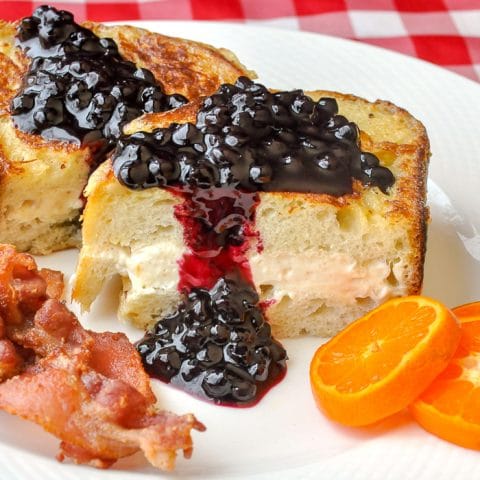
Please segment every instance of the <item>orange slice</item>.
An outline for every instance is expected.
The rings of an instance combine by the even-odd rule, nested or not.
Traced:
[[[476,301],[478,302],[473,302],[456,307],[452,310],[462,324],[467,321],[472,320],[476,320],[480,319],[480,301]]]
[[[360,426],[371,424],[405,408],[418,396],[447,365],[456,350],[460,336],[460,329],[453,313],[440,303],[426,297],[413,296],[390,300],[353,323],[317,350],[310,365],[310,379],[313,393],[318,406],[332,419],[345,425]]]
[[[459,346],[449,365],[411,407],[412,414],[419,424],[428,431],[446,440],[468,448],[480,450],[480,301],[459,307],[453,310],[461,322],[461,337]]]

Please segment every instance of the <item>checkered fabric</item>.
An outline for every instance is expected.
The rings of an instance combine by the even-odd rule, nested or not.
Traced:
[[[232,21],[327,34],[352,39],[408,54],[440,65],[472,79],[480,81],[480,0],[135,0],[70,0],[42,2],[21,0],[0,0],[0,19],[13,20],[29,15],[35,7],[45,3],[73,12],[78,22],[87,19],[98,21],[137,20],[163,20],[167,19],[186,20],[211,20]]]

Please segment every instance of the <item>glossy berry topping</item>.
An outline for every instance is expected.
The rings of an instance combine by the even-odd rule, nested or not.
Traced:
[[[179,387],[204,399],[223,404],[249,405],[258,401],[268,388],[283,378],[285,372],[286,352],[280,344],[272,338],[269,325],[258,306],[258,297],[253,288],[239,279],[220,278],[211,290],[193,288],[176,312],[160,321],[137,345],[146,369],[150,374]]]
[[[324,193],[337,196],[352,193],[352,177],[367,185],[377,186],[385,193],[395,181],[390,170],[380,165],[374,154],[362,152],[359,147],[358,127],[339,114],[337,103],[333,98],[323,98],[316,102],[300,91],[271,93],[263,86],[241,76],[234,85],[225,84],[213,95],[204,100],[197,114],[196,124],[172,124],[167,128],[156,129],[151,133],[140,132],[120,140],[113,161],[114,172],[122,183],[131,188],[147,188],[156,186],[185,185],[202,189],[213,187],[233,187],[248,191],[283,191]]]
[[[51,7],[43,6],[36,9],[32,16],[22,19],[17,30],[17,43],[32,60],[20,91],[11,103],[11,111],[16,127],[25,132],[38,134],[47,139],[57,139],[78,144],[117,139],[124,124],[146,112],[161,112],[184,104],[187,100],[182,95],[166,95],[149,70],[138,68],[133,63],[123,59],[115,42],[108,38],[99,38],[91,31],[76,24],[71,13]]]

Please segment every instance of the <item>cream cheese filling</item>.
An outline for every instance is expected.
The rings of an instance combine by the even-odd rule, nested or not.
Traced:
[[[295,254],[295,256],[279,256],[263,253],[252,255],[249,260],[255,285],[261,291],[267,291],[268,299],[279,300],[283,297],[287,296],[293,299],[307,298],[328,298],[330,303],[354,304],[358,298],[369,298],[378,303],[383,301],[392,296],[397,294],[395,283],[391,281],[391,269],[385,259],[374,260],[364,264],[359,264],[353,257],[341,253],[325,256],[302,254]]]

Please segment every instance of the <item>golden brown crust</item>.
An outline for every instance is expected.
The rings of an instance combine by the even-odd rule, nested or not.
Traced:
[[[127,26],[118,26],[112,27],[87,21],[84,25],[102,37],[111,37],[116,41],[123,56],[141,67],[148,68],[162,82],[168,94],[179,93],[191,100],[203,96],[212,94],[220,84],[234,82],[239,76],[244,75],[254,78],[255,74],[244,67],[238,60],[233,53],[198,42],[163,35],[135,27]]]
[[[28,63],[21,50],[14,47],[15,24],[6,22],[0,20],[0,115],[8,114],[10,101],[20,86],[21,79],[28,68]]]

